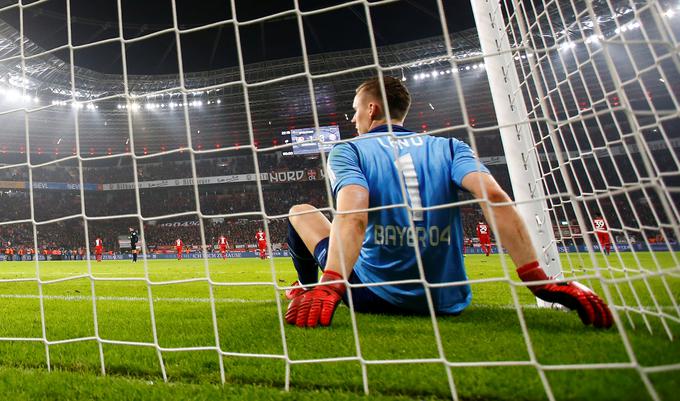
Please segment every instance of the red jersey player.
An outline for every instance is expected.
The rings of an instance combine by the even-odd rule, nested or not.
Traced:
[[[98,236],[95,240],[95,253],[97,263],[102,261],[103,245],[103,241]]]
[[[488,225],[481,221],[477,224],[477,235],[482,249],[485,253],[488,258],[491,250],[490,233]]]
[[[601,248],[606,255],[610,255],[611,243],[610,237],[605,220],[598,214],[593,221],[594,230]]]
[[[256,234],[256,238],[261,259],[266,259],[266,250],[267,248],[266,235],[262,230],[260,228]]]
[[[184,244],[183,244],[182,240],[178,238],[175,242],[176,251],[178,260],[182,260],[182,252]]]
[[[228,246],[228,242],[225,236],[220,236],[218,240],[218,244],[220,248],[220,252],[221,252],[223,259],[227,260],[226,259],[226,250]]]

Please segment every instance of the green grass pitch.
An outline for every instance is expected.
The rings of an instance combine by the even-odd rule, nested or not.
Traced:
[[[99,345],[94,339],[49,345],[51,372],[47,371],[46,347],[42,341],[12,341],[8,338],[43,338],[37,281],[0,282],[0,393],[3,399],[244,399],[339,400],[363,398],[362,366],[357,360],[290,365],[290,392],[284,392],[286,365],[284,359],[234,355],[223,356],[226,384],[220,384],[219,355],[213,350],[161,353],[169,382],[164,384],[156,348],[103,343],[102,348],[107,375],[101,375]],[[146,277],[155,282],[197,278],[195,282],[152,285],[150,294],[145,281],[94,281],[98,329],[101,339],[145,343],[154,342],[148,296],[152,296],[158,343],[164,348],[215,347],[209,284],[204,280],[207,270],[214,282],[272,283],[272,271],[281,286],[292,282],[295,274],[289,259],[279,258],[272,262],[252,259],[209,260],[207,268],[202,260],[149,261],[147,273],[142,262],[110,261],[92,264],[92,272],[97,278]],[[502,282],[473,283],[473,303],[461,316],[438,318],[444,354],[449,362],[468,365],[450,368],[459,398],[466,400],[547,400],[538,369],[528,363],[530,355],[512,299],[510,286]],[[537,308],[528,289],[516,288],[537,362],[543,365],[562,365],[619,363],[607,369],[546,370],[545,375],[557,400],[642,400],[651,399],[638,370],[627,365],[632,361],[617,328],[602,332],[582,325],[575,314]],[[357,343],[365,361],[402,361],[440,358],[430,317],[355,315],[359,338],[355,339],[348,307],[338,309],[332,327],[311,330],[284,326],[288,357],[294,361],[357,356]],[[667,330],[658,316],[620,312],[619,316],[638,366],[680,365],[680,324],[670,298],[680,299],[680,275],[669,253],[637,253],[638,261],[630,254],[609,257],[610,265],[670,269],[663,282],[658,276],[609,287],[616,305],[641,306],[655,310],[651,291],[666,317]],[[227,353],[285,355],[276,298],[283,296],[270,285],[213,286],[220,348]],[[39,266],[44,306],[45,332],[49,342],[96,336],[90,278],[64,279],[88,273],[87,262],[42,262]],[[371,399],[451,399],[446,369],[441,362],[366,364],[366,372]],[[470,279],[485,279],[504,276],[500,257],[469,255],[465,260]],[[648,378],[661,399],[675,399],[680,389],[679,370],[649,373]],[[1,279],[36,278],[37,268],[33,262],[1,262]],[[588,262],[573,255],[564,256],[564,267],[578,269]],[[522,362],[515,366],[481,367],[472,362]],[[636,274],[617,271],[613,277]],[[601,293],[598,282],[588,282]]]

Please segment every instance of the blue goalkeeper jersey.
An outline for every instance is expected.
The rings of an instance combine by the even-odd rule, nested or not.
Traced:
[[[334,196],[345,186],[355,184],[367,188],[369,192],[369,207],[376,207],[407,204],[416,210],[409,211],[406,207],[394,207],[368,212],[368,224],[360,255],[354,267],[356,274],[363,283],[383,283],[404,280],[412,280],[421,278],[417,264],[415,243],[418,244],[425,277],[429,283],[454,283],[467,280],[462,251],[463,234],[459,209],[450,207],[424,211],[419,209],[456,202],[463,178],[470,172],[488,172],[467,144],[459,140],[428,136],[406,137],[414,133],[393,124],[392,129],[397,138],[393,141],[383,133],[388,131],[388,126],[380,126],[358,138],[355,142],[336,145],[328,157],[328,172]],[[370,287],[378,296],[403,309],[423,313],[428,312],[424,286],[419,283],[405,284],[387,284]],[[436,313],[459,313],[472,301],[470,285],[453,285],[431,289],[432,297]],[[409,212],[414,220],[414,230],[409,225]],[[404,183],[405,201],[400,181]]]

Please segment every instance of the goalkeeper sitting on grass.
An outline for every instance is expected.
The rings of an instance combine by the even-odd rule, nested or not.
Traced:
[[[339,213],[332,223],[312,205],[295,205],[290,211],[288,244],[300,285],[285,293],[291,301],[285,316],[287,322],[302,327],[329,326],[340,300],[349,301],[344,279],[353,284],[381,284],[351,288],[352,304],[356,312],[404,314],[428,314],[429,310],[416,257],[418,251],[427,283],[453,283],[467,280],[463,262],[461,217],[457,208],[418,209],[457,202],[459,189],[467,190],[477,199],[487,198],[491,203],[507,204],[510,199],[466,144],[458,140],[416,135],[401,126],[410,106],[410,94],[399,79],[384,77],[385,91],[395,141],[384,134],[388,129],[379,80],[375,78],[365,82],[357,88],[353,104],[355,112],[352,121],[361,137],[355,142],[336,145],[328,157],[328,173]],[[525,225],[513,205],[489,207],[481,203],[487,221],[494,221],[503,244],[516,266],[520,279],[525,282],[550,280],[540,266]],[[548,302],[557,303],[577,311],[583,323],[605,328],[612,325],[611,312],[603,300],[587,288],[575,282],[528,285],[536,297]],[[471,303],[471,288],[466,284],[430,288],[435,313],[439,315],[457,315]],[[368,212],[346,213],[358,210],[406,204],[416,209],[410,212],[403,206],[390,207]],[[400,173],[404,178],[404,192],[409,199],[403,199]],[[320,266],[323,272],[319,284],[318,271]],[[415,229],[411,229],[410,218]]]

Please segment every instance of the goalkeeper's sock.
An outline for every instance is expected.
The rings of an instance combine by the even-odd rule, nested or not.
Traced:
[[[313,284],[318,282],[318,266],[315,259],[306,246],[293,226],[288,222],[288,244],[289,252],[298,275],[298,279],[301,284]]]

